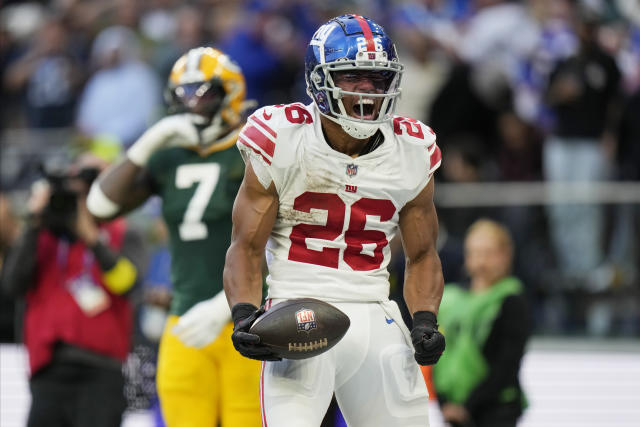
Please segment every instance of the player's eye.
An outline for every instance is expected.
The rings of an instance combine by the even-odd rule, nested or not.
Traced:
[[[336,72],[333,76],[334,81],[339,82],[354,82],[358,81],[362,79],[361,75],[355,72]]]
[[[390,86],[394,76],[394,72],[364,71],[339,71],[332,74],[334,82],[337,84],[351,83],[355,83],[366,80],[370,82],[378,89],[386,91]]]

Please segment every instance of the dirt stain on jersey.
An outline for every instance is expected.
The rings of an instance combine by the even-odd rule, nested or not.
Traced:
[[[342,177],[339,177],[337,171],[329,170],[318,166],[319,161],[315,164],[308,162],[304,165],[305,175],[304,179],[305,181],[305,188],[308,192],[331,193],[337,194],[343,186]]]
[[[278,222],[284,225],[295,225],[301,223],[310,224],[325,225],[327,218],[327,211],[313,209],[309,212],[304,212],[293,209],[293,205],[281,204],[279,208],[278,217]]]
[[[325,225],[327,222],[327,212],[321,210],[311,209],[311,212],[303,212],[293,209],[293,206],[286,206],[280,205],[280,209],[278,212],[278,222],[283,225],[287,225],[292,226],[298,224],[306,224]]]
[[[335,173],[325,168],[318,167],[318,162],[314,165],[312,160],[305,162],[301,169],[304,170],[304,176],[300,179],[304,179],[304,188],[299,194],[307,192],[339,194],[344,185]],[[289,203],[281,201],[278,214],[278,219],[283,223],[289,225],[293,225],[301,223],[310,224],[325,225],[327,220],[327,211],[322,209],[312,209],[308,212],[297,211],[293,207],[293,201]]]

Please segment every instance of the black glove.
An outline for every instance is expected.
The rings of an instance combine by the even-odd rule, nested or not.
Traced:
[[[259,336],[248,332],[251,326],[260,315],[265,311],[263,307],[259,309],[255,306],[249,303],[238,303],[233,306],[231,311],[234,324],[234,328],[231,339],[236,350],[244,356],[250,359],[268,361],[275,361],[282,360],[271,349],[261,344]]]
[[[445,348],[445,338],[438,330],[436,315],[429,311],[417,311],[413,317],[413,328],[411,331],[411,336],[415,351],[414,356],[419,365],[432,365],[437,363]]]

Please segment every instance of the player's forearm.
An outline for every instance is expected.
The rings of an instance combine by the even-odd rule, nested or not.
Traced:
[[[262,298],[262,251],[255,250],[245,247],[237,243],[232,243],[227,253],[223,277],[224,288],[230,308],[239,303],[250,303],[256,306],[260,305]]]
[[[430,311],[437,315],[444,287],[444,281],[439,257],[434,247],[434,249],[415,260],[407,259],[405,272],[404,291],[404,295],[405,301],[411,313],[419,311]]]
[[[120,205],[127,203],[128,199],[135,187],[141,168],[127,159],[124,159],[112,168],[108,169],[105,174],[99,178],[99,184],[105,195],[114,202]]]
[[[127,159],[123,160],[103,172],[92,186],[87,203],[90,212],[98,219],[110,219],[127,212],[137,207],[149,197],[152,192],[149,183],[144,180],[144,172],[142,168],[136,165]]]

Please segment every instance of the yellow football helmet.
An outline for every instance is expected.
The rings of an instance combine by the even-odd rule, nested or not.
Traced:
[[[244,77],[240,68],[230,57],[218,50],[210,47],[199,47],[190,50],[176,61],[170,74],[165,94],[171,113],[191,113],[203,118],[203,126],[213,126],[219,129],[219,137],[239,126],[244,118],[246,87]]]

